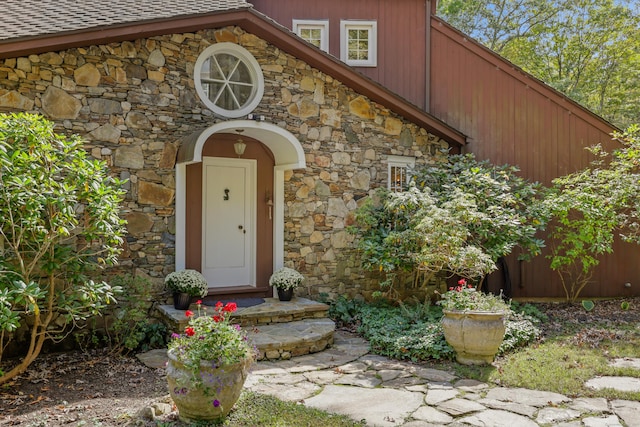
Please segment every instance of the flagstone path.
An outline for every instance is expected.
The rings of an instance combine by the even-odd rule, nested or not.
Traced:
[[[616,399],[609,401],[603,398],[570,398],[558,393],[518,388],[495,387],[478,381],[458,378],[450,372],[422,367],[413,363],[398,361],[370,354],[368,343],[358,336],[336,331],[334,345],[326,351],[280,361],[262,361],[255,364],[244,386],[250,390],[275,396],[284,401],[294,401],[334,413],[345,414],[356,420],[365,420],[368,426],[393,426],[416,427],[443,426],[521,427],[538,426],[581,427],[640,427],[640,402]],[[596,388],[615,388],[640,391],[639,380],[629,377],[599,377],[589,381],[586,385]],[[617,359],[614,364],[640,370],[640,359]]]
[[[571,398],[557,393],[517,388],[496,387],[473,380],[460,379],[451,373],[369,354],[367,342],[357,336],[336,332],[334,345],[331,349],[285,361],[257,363],[246,383],[249,390],[272,395],[284,400],[302,402],[306,405],[335,413],[345,414],[356,420],[365,420],[368,426],[396,426],[415,427],[442,426],[523,427],[534,426],[591,427],[640,426],[640,401],[608,400],[601,398]],[[601,377],[593,380],[594,386],[640,390],[639,382],[616,377]],[[640,358],[616,361],[640,369]]]

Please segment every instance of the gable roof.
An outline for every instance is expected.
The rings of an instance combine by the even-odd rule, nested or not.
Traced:
[[[44,1],[38,0],[5,0],[0,21],[0,41],[28,37],[38,37],[49,34],[94,29],[143,21],[149,21],[232,10],[253,7],[244,0],[119,0],[90,2],[71,0]]]
[[[410,121],[453,144],[464,145],[466,141],[465,135],[332,56],[309,44],[285,27],[252,8],[251,4],[241,0],[169,0],[112,0],[99,8],[120,11],[106,13],[104,20],[97,19],[97,8],[79,8],[74,0],[6,0],[0,24],[0,59],[61,50],[95,44],[102,44],[182,32],[193,32],[203,29],[236,25],[304,61],[356,91]],[[82,21],[76,24],[66,24],[56,29],[51,16],[59,6],[64,12],[65,21]],[[28,22],[21,34],[12,30],[13,26],[7,22]],[[40,10],[47,11],[44,15],[48,24],[36,25]],[[26,2],[30,7],[22,7]]]

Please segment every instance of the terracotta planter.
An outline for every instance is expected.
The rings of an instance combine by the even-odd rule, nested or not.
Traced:
[[[505,313],[499,312],[461,312],[445,310],[442,324],[446,341],[456,350],[456,359],[459,363],[468,365],[491,364],[503,340],[505,332]]]
[[[173,295],[174,307],[175,309],[182,310],[186,310],[189,308],[191,301],[192,297],[190,294],[184,293],[174,293]]]
[[[291,300],[293,296],[294,289],[293,288],[283,289],[277,288],[277,290],[278,296],[280,301],[291,301]]]
[[[170,395],[179,412],[179,418],[186,423],[201,421],[213,421],[220,420],[228,414],[240,396],[244,383],[248,375],[250,367],[254,359],[248,355],[245,360],[235,364],[216,367],[214,362],[201,362],[199,375],[202,380],[202,384],[194,384],[193,380],[192,371],[179,362],[172,351],[168,351],[169,361],[167,367],[167,378]]]

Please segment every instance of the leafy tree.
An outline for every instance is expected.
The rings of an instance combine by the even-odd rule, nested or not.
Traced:
[[[511,43],[519,39],[528,39],[547,26],[559,12],[556,2],[533,0],[441,0],[438,4],[438,13],[458,29],[474,37],[491,49],[500,53]]]
[[[638,126],[632,126],[624,133],[616,136],[624,145],[610,155],[597,146],[589,149],[598,157],[589,168],[555,179],[551,188],[544,201],[545,206],[553,220],[550,225],[551,251],[548,257],[551,261],[551,268],[558,272],[568,301],[575,301],[580,293],[589,282],[595,268],[599,263],[598,257],[603,254],[612,252],[614,240],[617,236],[628,242],[640,243],[640,192],[640,134]]]
[[[560,0],[546,1],[524,0],[443,0],[439,5],[439,13],[455,26],[468,33],[490,48],[533,75],[622,128],[629,126],[640,116],[640,48],[640,9],[631,0]]]
[[[27,114],[1,114],[0,119],[0,236],[0,354],[22,325],[27,329],[28,344],[23,358],[6,373],[0,371],[0,385],[25,371],[38,355],[47,339],[59,340],[79,321],[100,313],[113,299],[116,289],[103,282],[98,283],[89,279],[88,274],[96,268],[116,263],[125,230],[123,221],[118,214],[124,192],[121,188],[122,182],[109,176],[104,162],[89,159],[78,137],[66,137],[54,133],[53,124],[40,116]]]
[[[478,162],[471,154],[451,156],[445,161],[413,171],[413,185],[407,192],[393,193],[382,190],[359,209],[356,216],[363,267],[380,272],[386,277],[382,283],[388,297],[402,300],[411,289],[424,289],[439,272],[470,278],[480,278],[496,269],[496,260],[512,252],[517,245],[523,247],[523,257],[539,254],[543,243],[534,236],[545,222],[536,200],[539,187],[516,176],[516,169],[508,166],[496,167],[486,162]]]

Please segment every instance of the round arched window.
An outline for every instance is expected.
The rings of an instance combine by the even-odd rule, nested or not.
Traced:
[[[205,49],[195,62],[194,79],[197,93],[202,100],[214,113],[227,118],[237,118],[248,114],[254,110],[261,100],[264,92],[264,81],[262,72],[256,59],[245,49],[237,44],[225,42],[215,44]]]

